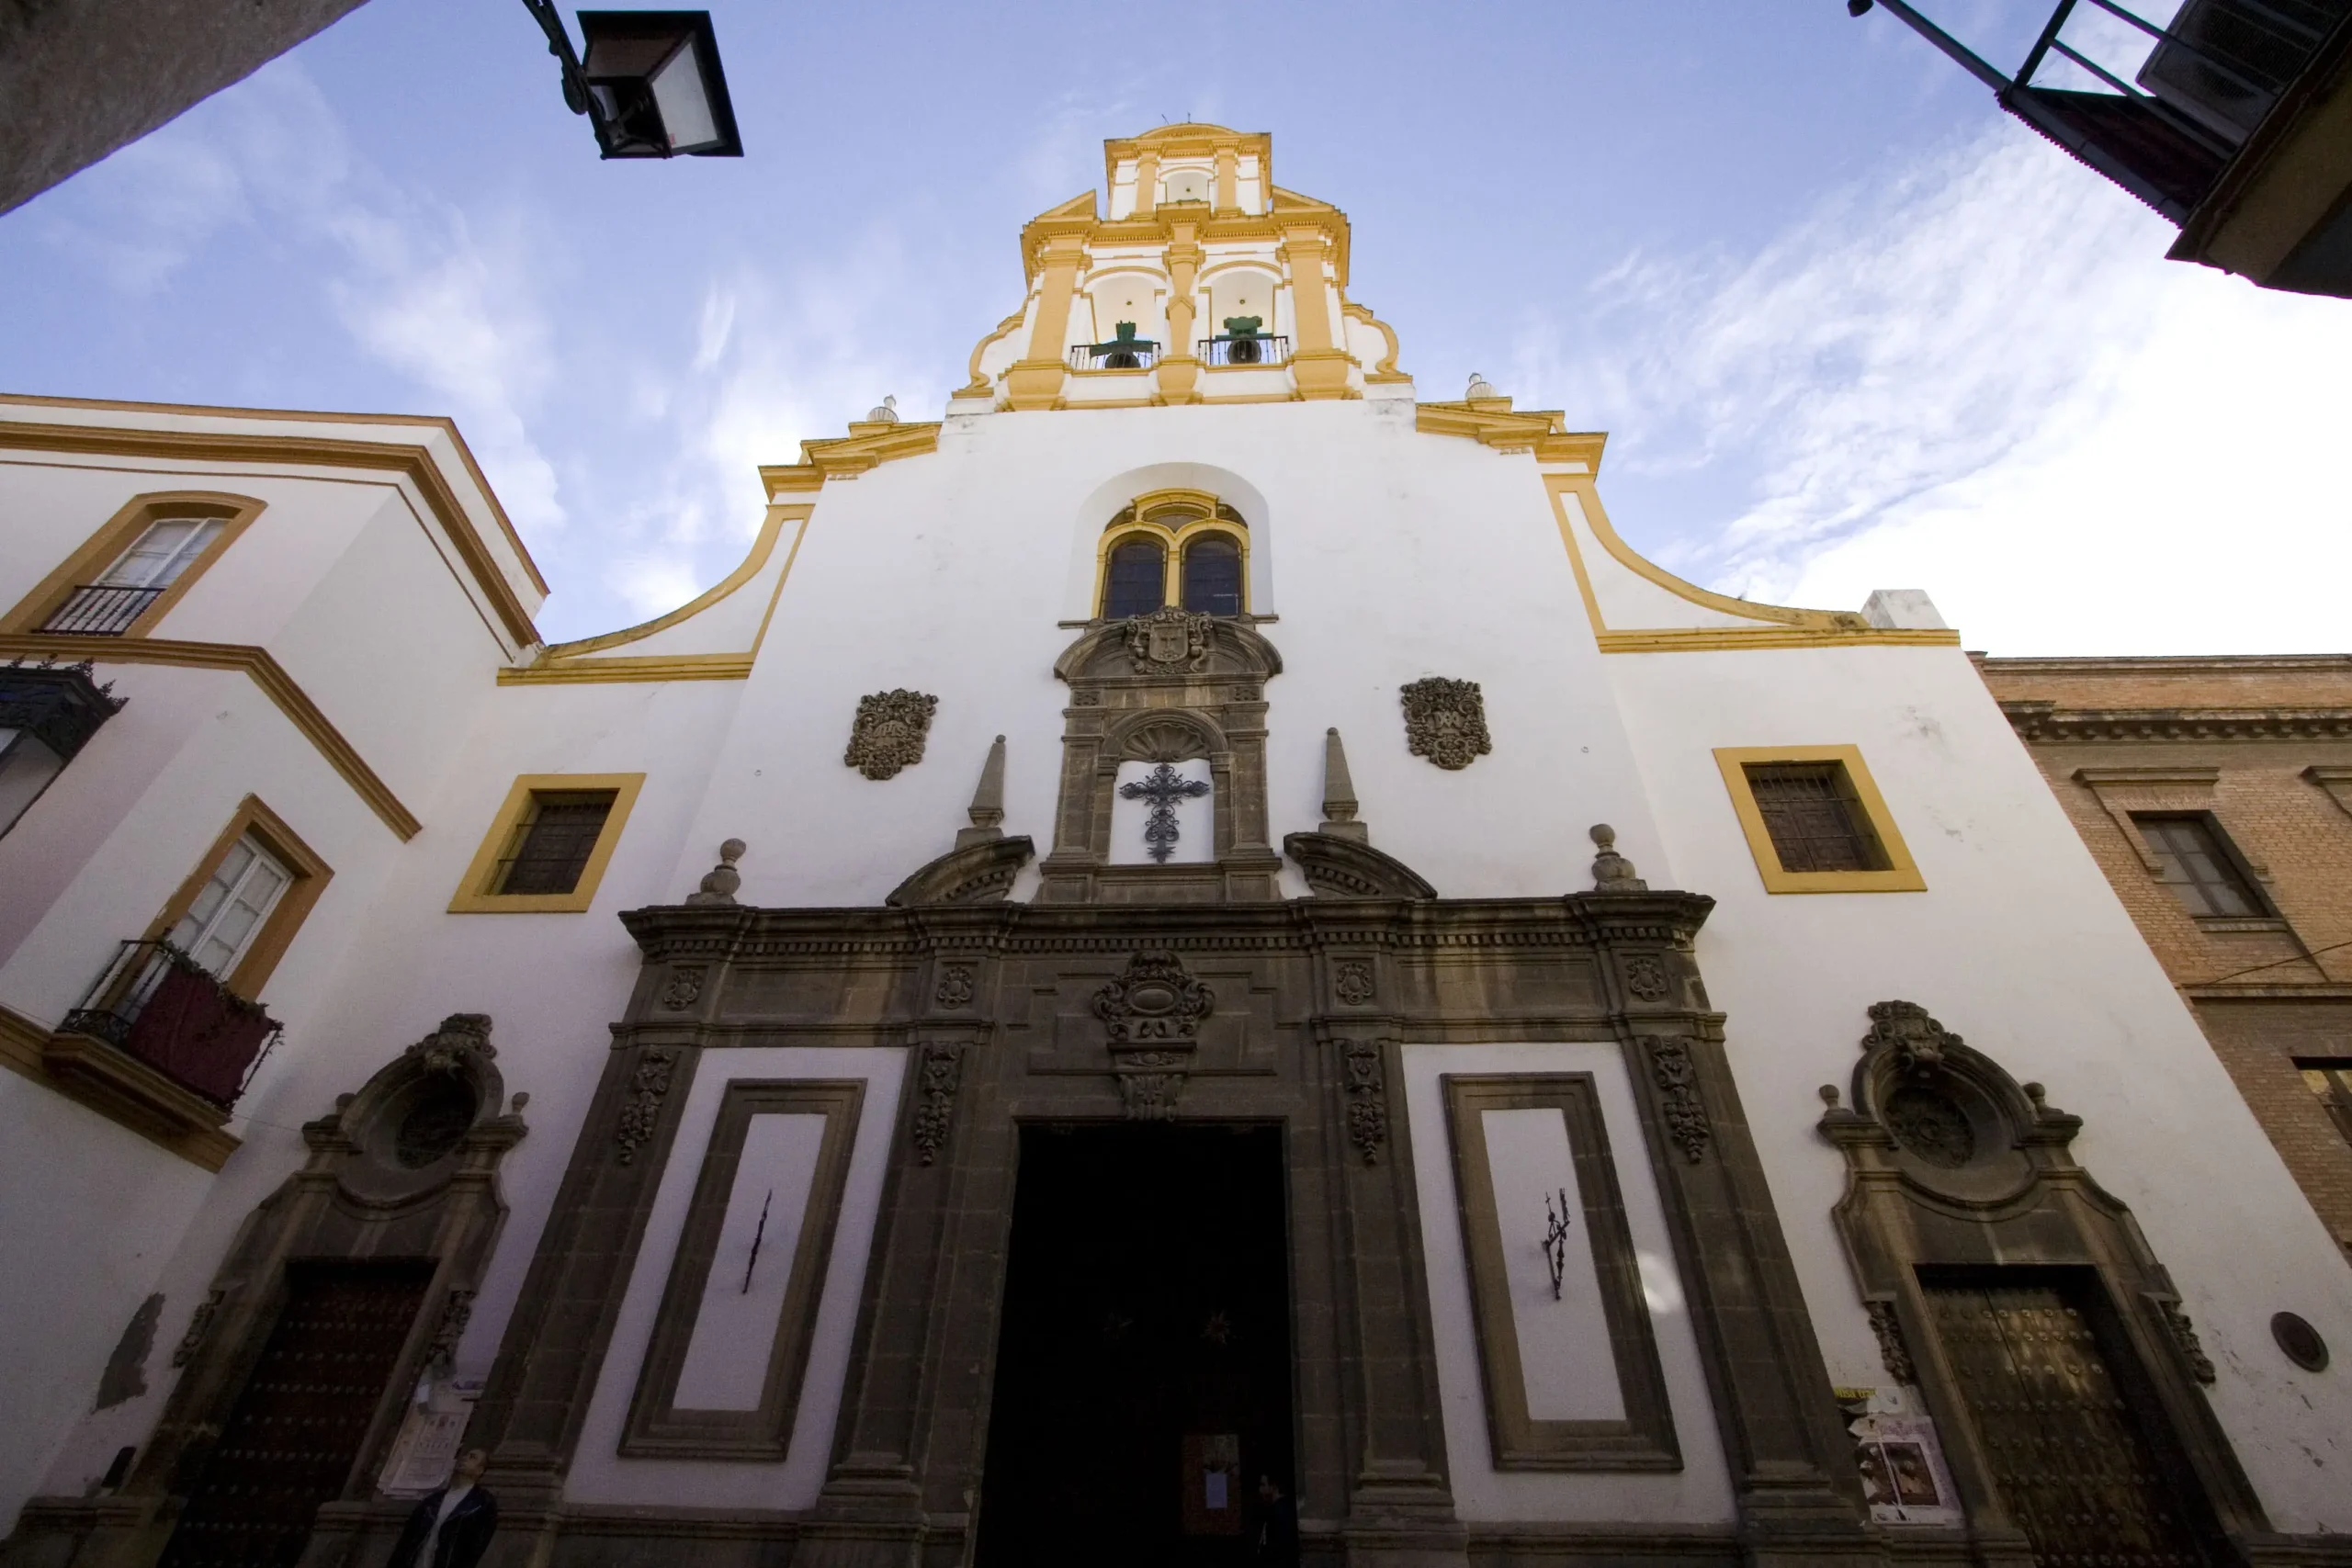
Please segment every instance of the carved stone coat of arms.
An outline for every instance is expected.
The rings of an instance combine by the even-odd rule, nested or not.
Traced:
[[[1205,666],[1211,645],[1211,615],[1188,612],[1171,606],[1128,620],[1125,636],[1129,657],[1136,674],[1170,674],[1201,671]]]
[[[888,780],[907,767],[922,761],[929,728],[938,698],[902,688],[861,697],[843,761],[873,781]]]
[[[1478,682],[1431,676],[1400,687],[1410,751],[1448,771],[1458,771],[1491,750]]]

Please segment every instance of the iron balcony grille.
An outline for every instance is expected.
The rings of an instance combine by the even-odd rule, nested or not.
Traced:
[[[101,636],[122,636],[165,590],[162,587],[136,587],[99,584],[77,586],[65,601],[39,628],[43,632]]]
[[[1285,334],[1261,334],[1217,336],[1201,340],[1198,345],[1198,356],[1204,364],[1214,367],[1246,366],[1277,367],[1289,362],[1291,342]]]
[[[1139,340],[1120,344],[1074,345],[1069,350],[1068,360],[1070,368],[1077,370],[1138,370],[1150,367],[1159,358],[1159,344],[1148,340]]]
[[[260,1005],[241,998],[184,952],[164,941],[122,941],[114,958],[77,1007],[66,1014],[58,1031],[95,1038],[136,1058],[223,1110],[232,1106],[282,1032],[282,1024],[269,1018]]]

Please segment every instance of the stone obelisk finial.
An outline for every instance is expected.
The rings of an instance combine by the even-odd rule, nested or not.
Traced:
[[[971,826],[957,830],[955,848],[961,849],[1002,839],[1001,825],[1003,818],[1003,785],[1005,757],[1005,737],[998,734],[990,747],[968,810]]]
[[[1596,824],[1589,830],[1598,851],[1592,868],[1596,892],[1643,892],[1647,890],[1647,883],[1637,875],[1634,864],[1615,849],[1615,830],[1607,824]]]
[[[691,905],[732,905],[736,902],[734,895],[741,886],[741,877],[734,863],[745,853],[747,846],[742,840],[729,838],[719,848],[719,863],[701,878],[697,891],[688,896],[686,902]]]
[[[1359,808],[1340,732],[1333,728],[1327,729],[1325,750],[1324,820],[1319,827],[1323,834],[1368,843],[1368,825],[1356,820]]]

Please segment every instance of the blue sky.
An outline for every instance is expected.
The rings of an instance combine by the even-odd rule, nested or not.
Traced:
[[[601,164],[523,6],[509,0],[375,0],[286,58],[0,220],[0,387],[16,392],[455,415],[557,591],[540,619],[549,637],[584,637],[677,604],[737,560],[760,514],[756,463],[786,460],[890,392],[910,417],[936,417],[975,341],[1018,303],[1020,223],[1100,180],[1102,140],[1192,118],[1273,133],[1278,183],[1341,205],[1356,224],[1351,293],[1395,324],[1423,398],[1455,398],[1474,368],[1519,399],[1612,435],[1601,489],[1622,532],[1675,570],[1733,592],[1851,608],[1874,586],[1926,587],[1973,646],[2009,654],[2335,650],[2346,645],[2339,587],[2352,570],[2352,502],[2340,475],[2352,303],[2284,297],[2161,258],[2172,230],[1997,112],[1982,88],[1883,13],[1852,21],[1838,0],[1555,0],[1552,5],[802,6],[711,0],[747,157]],[[1930,11],[2006,68],[2023,56],[2047,0],[1933,0]]]

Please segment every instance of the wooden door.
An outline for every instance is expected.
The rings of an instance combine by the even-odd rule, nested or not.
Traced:
[[[428,1259],[296,1264],[290,1269],[287,1301],[193,1487],[163,1560],[163,1568],[289,1568],[302,1553],[319,1505],[342,1495],[424,1296],[434,1266]]]
[[[1924,1286],[1930,1314],[2003,1506],[2030,1542],[2037,1563],[2055,1568],[2097,1564],[2120,1568],[2197,1568],[2227,1561],[2205,1523],[2194,1478],[2132,1379],[2128,1355],[2082,1277],[2019,1270]]]

